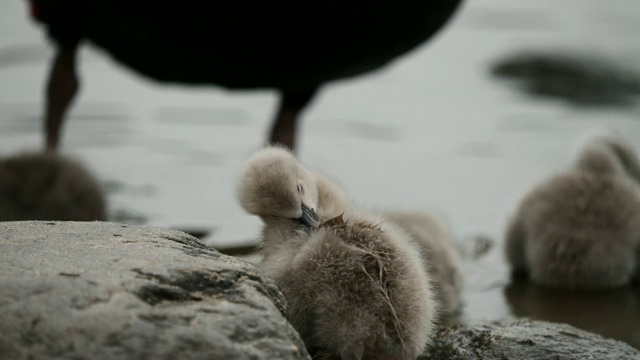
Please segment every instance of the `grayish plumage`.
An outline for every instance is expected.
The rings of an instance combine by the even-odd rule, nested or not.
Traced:
[[[459,251],[456,247],[448,226],[445,221],[435,214],[424,211],[386,211],[380,214],[388,220],[392,220],[412,236],[419,248],[421,256],[425,259],[424,264],[425,270],[430,275],[435,296],[440,305],[439,309],[442,315],[451,315],[459,312],[462,307],[462,293],[464,282]],[[350,202],[344,190],[332,179],[321,174],[315,173],[318,188],[319,202],[318,210],[321,218],[328,219],[339,215],[350,208]]]
[[[106,200],[100,185],[95,179],[79,162],[67,157],[50,153],[24,153],[0,160],[0,221],[43,220],[79,221],[106,220]]]
[[[506,254],[507,260],[516,274],[528,274],[534,282],[550,286],[572,288],[602,288],[624,286],[639,277],[640,223],[640,186],[638,182],[638,161],[632,147],[612,132],[604,135],[591,136],[581,144],[574,166],[567,171],[555,176],[533,189],[520,204],[519,208],[511,220],[506,233]]]
[[[346,194],[342,187],[332,178],[323,174],[318,172],[314,172],[318,191],[318,214],[321,219],[328,220],[346,212],[354,207],[350,198]]]
[[[263,232],[263,259],[260,265],[264,272],[275,280],[286,296],[288,303],[288,318],[301,335],[309,351],[318,359],[415,359],[423,350],[433,332],[436,304],[431,294],[430,282],[416,245],[408,234],[391,222],[369,213],[348,208],[346,197],[334,198],[329,188],[332,184],[327,178],[320,176],[307,178],[308,170],[291,155],[280,149],[269,148],[259,152],[251,158],[241,174],[239,189],[239,197],[245,210],[262,218],[265,224]],[[301,220],[301,207],[311,208],[330,218],[319,216],[320,224]],[[299,185],[310,195],[306,199],[300,196]]]
[[[461,258],[447,224],[435,214],[422,211],[387,211],[383,216],[399,224],[412,235],[419,246],[423,257],[427,260],[425,264],[433,280],[433,288],[441,306],[441,313],[446,316],[458,313],[463,307],[462,294],[464,286],[464,278],[461,266]]]

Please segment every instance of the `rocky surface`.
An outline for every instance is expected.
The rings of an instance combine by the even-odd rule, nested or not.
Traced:
[[[623,342],[604,338],[598,335],[583,331],[568,325],[537,321],[521,320],[455,326],[441,329],[438,333],[429,351],[424,358],[429,359],[473,360],[478,359],[520,360],[525,359],[583,360],[606,360],[640,359],[640,352]]]
[[[0,222],[0,358],[25,359],[64,358],[138,359],[142,358],[229,359],[309,359],[302,341],[285,319],[286,301],[272,281],[264,277],[249,263],[221,254],[180,231],[95,222]],[[452,326],[440,329],[424,359],[564,359],[640,359],[640,353],[625,343],[609,339],[566,325],[535,321],[523,320]]]
[[[285,320],[285,298],[273,283],[258,273],[253,266],[243,261],[223,255],[181,232],[163,229],[103,223],[47,222],[0,222],[0,358],[32,359],[47,358],[123,358],[292,359],[309,358],[303,344],[294,330]]]

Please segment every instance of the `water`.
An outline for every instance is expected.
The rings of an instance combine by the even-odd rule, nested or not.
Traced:
[[[493,66],[521,50],[544,53],[573,52],[608,60],[636,73],[640,72],[640,3],[636,0],[563,0],[519,0],[468,0],[449,25],[436,39],[377,73],[326,86],[306,113],[301,131],[299,156],[310,166],[336,176],[361,204],[381,208],[430,208],[447,214],[459,239],[467,239],[482,233],[500,242],[507,217],[526,189],[567,165],[572,144],[580,133],[592,127],[607,126],[620,130],[636,143],[640,135],[640,105],[632,100],[617,106],[582,106],[557,96],[535,97],[492,75]],[[196,88],[158,85],[118,66],[98,50],[87,46],[81,53],[82,90],[69,116],[63,141],[64,151],[81,159],[103,180],[109,192],[112,219],[124,222],[194,229],[202,233],[208,243],[220,247],[254,243],[261,223],[243,212],[235,200],[234,185],[238,166],[264,141],[276,103],[276,94],[270,91],[228,92],[214,87]],[[467,305],[462,320],[526,316],[565,322],[640,346],[640,303],[640,292],[633,289],[597,294],[554,293],[525,284],[511,284],[499,244],[485,258],[465,264],[468,276]],[[43,141],[40,130],[43,87],[51,51],[40,29],[27,20],[24,1],[5,1],[0,4],[0,155],[39,148]]]

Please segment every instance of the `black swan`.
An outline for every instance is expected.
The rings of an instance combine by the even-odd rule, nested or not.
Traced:
[[[81,41],[87,40],[108,52],[117,61],[142,74],[161,82],[192,84],[213,84],[231,89],[276,88],[281,94],[281,101],[271,130],[270,141],[295,148],[296,123],[299,115],[323,83],[364,73],[379,68],[427,40],[443,26],[459,6],[461,0],[348,1],[327,1],[320,3],[307,3],[303,1],[247,1],[237,0],[224,2],[192,1],[181,2],[162,0],[152,2],[132,0],[89,1],[73,0],[29,0],[32,17],[45,25],[57,49],[52,63],[46,94],[45,123],[47,149],[58,148],[64,116],[78,89],[76,54]]]

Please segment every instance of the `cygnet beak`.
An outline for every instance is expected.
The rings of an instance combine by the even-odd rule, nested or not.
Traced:
[[[312,209],[308,207],[303,204],[302,207],[302,216],[298,220],[307,230],[311,230],[316,228],[319,224],[319,218],[316,212]]]

